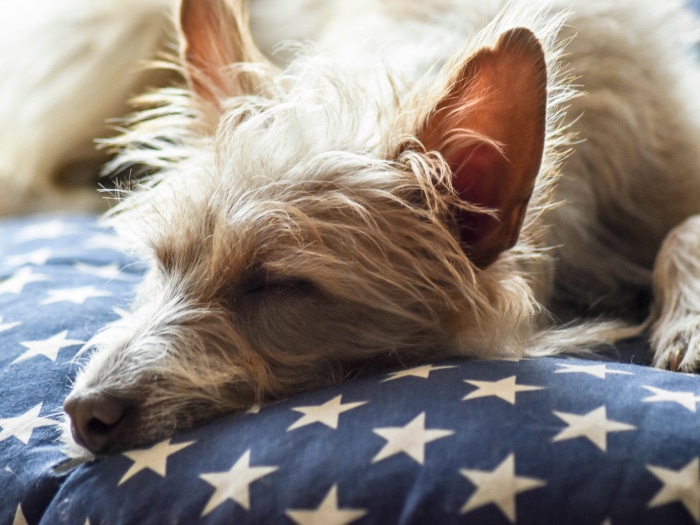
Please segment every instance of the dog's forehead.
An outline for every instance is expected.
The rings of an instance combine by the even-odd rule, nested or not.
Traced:
[[[362,82],[329,64],[310,60],[295,62],[295,69],[282,75],[258,95],[237,97],[228,100],[219,120],[215,137],[218,167],[223,177],[234,177],[231,182],[250,186],[285,177],[293,170],[295,178],[319,176],[320,170],[312,170],[305,176],[303,167],[321,156],[342,158],[344,153],[361,154],[376,158],[387,158],[395,153],[397,137],[410,133],[415,124],[405,117],[410,114],[404,100],[399,102],[395,82],[385,78],[376,81],[376,88],[368,88],[366,80]]]
[[[151,251],[163,270],[177,279],[191,278],[199,290],[214,275],[233,280],[245,273],[263,267],[281,273],[304,271],[301,254],[306,254],[312,266],[321,262],[320,253],[326,249],[326,262],[330,251],[339,254],[346,250],[335,242],[334,237],[350,239],[352,232],[364,235],[370,214],[374,222],[382,219],[377,215],[381,209],[380,195],[386,206],[392,185],[402,187],[406,174],[391,163],[368,154],[333,151],[304,156],[292,162],[264,155],[249,155],[245,161],[233,162],[229,159],[217,159],[223,166],[185,170],[152,190],[166,206],[158,206],[155,199],[148,204],[157,206],[156,225],[157,235],[150,235]],[[285,262],[294,264],[285,269]]]
[[[221,270],[230,276],[261,264],[276,264],[302,246],[307,253],[315,248],[334,246],[338,254],[346,250],[335,244],[333,232],[368,232],[367,218],[374,215],[373,222],[381,221],[382,205],[393,210],[395,203],[389,195],[415,183],[410,172],[395,161],[401,143],[415,125],[402,112],[396,111],[397,100],[388,92],[368,91],[340,74],[332,78],[328,73],[317,77],[297,75],[290,81],[279,80],[279,85],[264,96],[235,98],[228,101],[206,148],[179,163],[150,191],[161,196],[145,205],[157,209],[161,231],[149,239],[157,260],[168,262],[177,261],[181,270],[191,275]]]

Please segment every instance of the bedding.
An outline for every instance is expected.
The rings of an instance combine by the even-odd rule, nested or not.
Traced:
[[[116,238],[87,214],[3,220],[0,234],[0,524],[318,524],[592,524],[700,524],[700,377],[645,368],[646,344],[639,339],[620,344],[618,360],[544,359],[488,362],[460,358],[366,377],[214,421],[146,448],[75,466],[68,463],[59,441],[62,402],[80,363],[79,348],[104,324],[117,318],[128,305],[145,268],[120,252]]]

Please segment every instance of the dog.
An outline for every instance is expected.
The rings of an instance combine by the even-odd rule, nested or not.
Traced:
[[[204,421],[373,371],[456,355],[487,359],[544,355],[575,349],[583,351],[639,333],[649,334],[656,367],[691,372],[700,369],[700,123],[698,68],[688,52],[698,26],[680,1],[631,0],[359,1],[303,1],[182,0],[159,7],[173,10],[179,53],[162,67],[182,81],[140,97],[143,110],[128,118],[121,133],[103,142],[116,153],[106,170],[144,176],[122,192],[106,219],[137,254],[151,263],[131,311],[96,335],[84,348],[85,362],[65,403],[65,441],[76,454],[107,455],[159,440]],[[166,17],[145,26],[154,10],[116,10],[112,23],[162,36]],[[118,46],[107,48],[115,56],[146,57]],[[95,75],[122,63],[100,62]]]

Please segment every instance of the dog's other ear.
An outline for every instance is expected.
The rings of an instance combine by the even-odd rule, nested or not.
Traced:
[[[246,2],[242,0],[181,0],[179,20],[182,46],[181,53],[186,76],[192,91],[219,109],[221,99],[234,96],[254,93],[258,86],[259,80],[258,75],[229,67],[237,63],[255,63],[270,64],[254,43],[248,24],[249,19]]]
[[[419,138],[427,148],[441,153],[453,171],[453,187],[466,202],[494,211],[492,215],[461,210],[456,211],[462,245],[472,261],[482,269],[493,263],[501,252],[510,248],[517,242],[542,159],[545,136],[547,96],[547,70],[543,49],[534,34],[527,29],[519,28],[504,33],[494,48],[481,49],[459,66],[444,97],[440,100],[419,131]]]

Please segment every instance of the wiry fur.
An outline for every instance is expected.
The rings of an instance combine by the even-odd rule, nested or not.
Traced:
[[[557,329],[555,321],[571,314],[602,313],[634,321],[644,317],[655,257],[667,232],[700,209],[700,112],[696,102],[697,68],[685,55],[690,15],[676,2],[602,0],[574,2],[538,1],[448,1],[432,3],[385,0],[381,2],[332,2],[304,6],[301,36],[315,43],[284,47],[277,61],[231,63],[221,78],[177,64],[190,85],[164,89],[141,99],[151,106],[129,120],[126,131],[108,143],[119,152],[109,169],[155,169],[132,191],[126,191],[107,219],[134,250],[152,262],[131,313],[96,336],[88,347],[97,348],[78,377],[66,405],[76,425],[88,427],[92,452],[108,453],[155,440],[206,419],[347,378],[357,372],[458,354],[486,358],[544,354],[616,339],[634,332],[620,324],[591,324]],[[432,150],[420,138],[438,103],[453,86],[466,60],[516,26],[531,29],[544,48],[548,71],[546,132],[542,164],[518,243],[485,268],[475,264],[459,240],[456,210],[491,213],[463,200],[453,187],[450,151],[486,137],[458,127]],[[696,370],[700,348],[693,333],[700,313],[700,293],[687,283],[700,275],[692,245],[677,236],[697,237],[697,221],[688,222],[666,243],[655,271],[658,303],[650,322],[657,365]],[[253,25],[263,43],[282,40],[276,2],[253,1]],[[244,6],[234,1],[217,4],[245,30]],[[255,49],[246,49],[241,57],[261,57]]]

